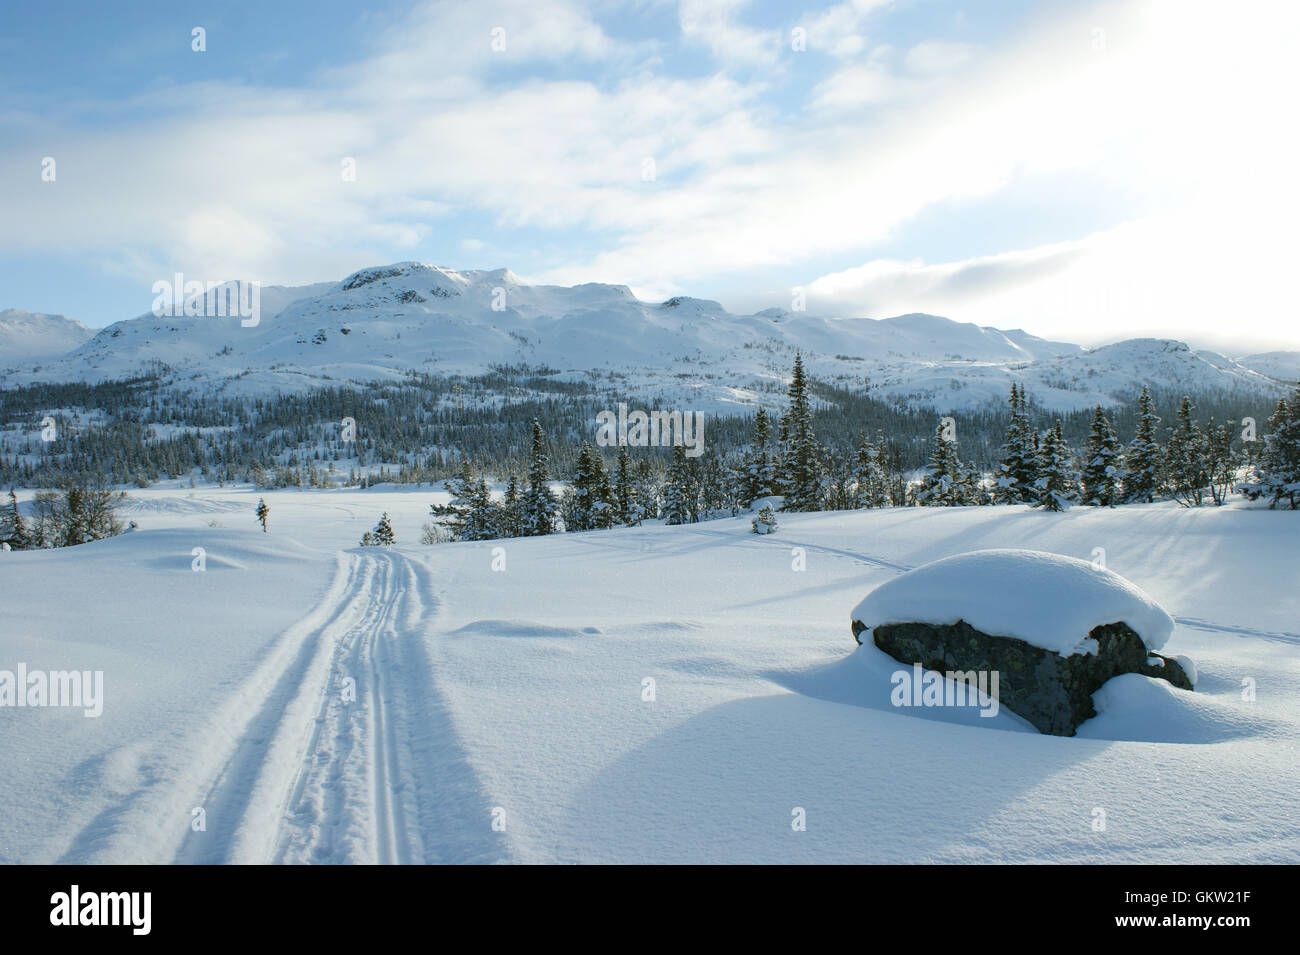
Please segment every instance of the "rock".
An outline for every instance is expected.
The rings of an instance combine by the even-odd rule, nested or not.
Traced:
[[[1079,725],[1096,714],[1091,695],[1111,678],[1128,672],[1166,680],[1180,689],[1192,690],[1194,684],[1177,660],[1148,650],[1139,635],[1123,621],[1096,626],[1086,636],[1097,645],[1093,652],[1064,655],[1019,639],[982,633],[960,619],[955,624],[893,623],[876,625],[871,632],[874,644],[899,662],[936,671],[996,671],[999,675],[998,701],[1047,735],[1074,736]],[[858,643],[867,626],[855,619],[851,626]]]

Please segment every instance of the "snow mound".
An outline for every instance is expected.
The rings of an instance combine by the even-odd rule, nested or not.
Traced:
[[[472,622],[452,631],[452,635],[482,635],[504,637],[572,637],[601,635],[601,631],[595,627],[564,627],[519,620],[500,620],[491,619]]]
[[[1251,737],[1275,737],[1286,733],[1283,728],[1247,709],[1227,703],[1223,699],[1178,691],[1167,682],[1134,673],[1115,676],[1092,695],[1098,715],[1080,725],[1077,735],[1083,738],[1145,742],[1206,744]]]
[[[907,623],[950,625],[962,620],[985,634],[1015,638],[1065,656],[1093,651],[1086,638],[1094,627],[1122,621],[1135,631],[1151,651],[1162,649],[1174,629],[1174,620],[1161,606],[1120,575],[1082,560],[1049,553],[1018,549],[980,550],[935,561],[882,584],[857,605],[850,617],[870,630],[881,625]]]

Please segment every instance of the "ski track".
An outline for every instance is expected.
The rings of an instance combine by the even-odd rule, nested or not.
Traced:
[[[202,801],[207,814],[208,830],[189,833],[173,860],[178,863],[270,862],[387,864],[506,861],[511,854],[502,834],[490,831],[490,801],[481,790],[433,678],[433,663],[424,633],[437,606],[430,572],[419,561],[379,549],[347,555],[347,585],[324,612],[325,624],[307,636],[253,718]]]

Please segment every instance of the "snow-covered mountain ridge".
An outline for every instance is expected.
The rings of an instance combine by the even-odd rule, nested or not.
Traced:
[[[507,269],[460,271],[412,262],[362,269],[335,283],[261,289],[257,323],[246,326],[238,315],[216,315],[214,292],[190,315],[158,317],[151,313],[110,325],[53,360],[49,351],[13,362],[7,349],[0,368],[21,367],[0,376],[4,388],[33,382],[99,381],[158,371],[194,386],[241,393],[298,390],[322,383],[392,379],[410,374],[476,374],[501,365],[554,369],[564,377],[604,379],[626,395],[647,392],[718,412],[780,391],[795,352],[801,351],[813,376],[895,401],[944,409],[972,408],[1003,399],[1012,381],[1024,383],[1038,406],[1066,410],[1127,400],[1142,383],[1165,389],[1269,395],[1282,391],[1280,381],[1233,359],[1168,340],[1137,339],[1093,349],[919,313],[884,319],[826,317],[771,308],[752,315],[731,314],[716,302],[679,295],[659,304],[639,300],[627,286],[591,283],[569,287],[528,284]],[[1270,352],[1268,372],[1287,364]]]

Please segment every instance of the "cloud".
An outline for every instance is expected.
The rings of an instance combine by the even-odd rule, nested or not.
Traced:
[[[783,33],[776,29],[758,29],[747,26],[740,22],[740,14],[748,4],[748,0],[680,0],[679,19],[682,37],[689,43],[706,46],[716,58],[726,65],[773,66],[783,53]]]
[[[1100,285],[1158,288],[1161,300],[1183,302],[1195,322],[1213,322],[1205,304],[1284,301],[1295,256],[1297,153],[1293,125],[1281,121],[1297,72],[1285,38],[1297,12],[1244,4],[1228,19],[1197,3],[1096,3],[1037,18],[1017,36],[978,47],[938,36],[898,48],[871,34],[876,3],[843,3],[804,15],[810,50],[794,55],[778,31],[751,26],[743,2],[685,2],[676,10],[683,41],[717,59],[702,75],[664,73],[661,41],[615,38],[577,1],[429,3],[365,41],[366,55],[283,88],[212,81],[153,89],[119,103],[0,114],[1,248],[75,255],[138,275],[143,285],[178,270],[207,278],[252,277],[279,284],[322,280],[408,253],[454,224],[501,247],[541,248],[527,263],[502,263],[552,282],[608,281],[708,295],[711,285],[753,283],[834,263],[847,267],[813,283],[873,312],[925,308],[1026,316],[1026,324],[1076,313],[1042,297],[1091,262]],[[1028,176],[1063,188],[1097,182],[1134,197],[1132,218],[1150,221],[1148,245],[1061,234],[1064,244],[940,264],[893,261],[887,243],[925,211],[980,198],[994,207],[1000,190]],[[58,182],[40,182],[39,156],[58,157]],[[1213,295],[1185,296],[1170,283],[1214,284]],[[492,29],[504,28],[505,50],[492,51]],[[1123,256],[1160,262],[1135,271]],[[355,182],[339,174],[348,158],[355,160]],[[533,234],[563,236],[563,241],[534,243]],[[1053,208],[1046,200],[1038,220],[1050,224]],[[789,79],[797,55],[803,86]]]

